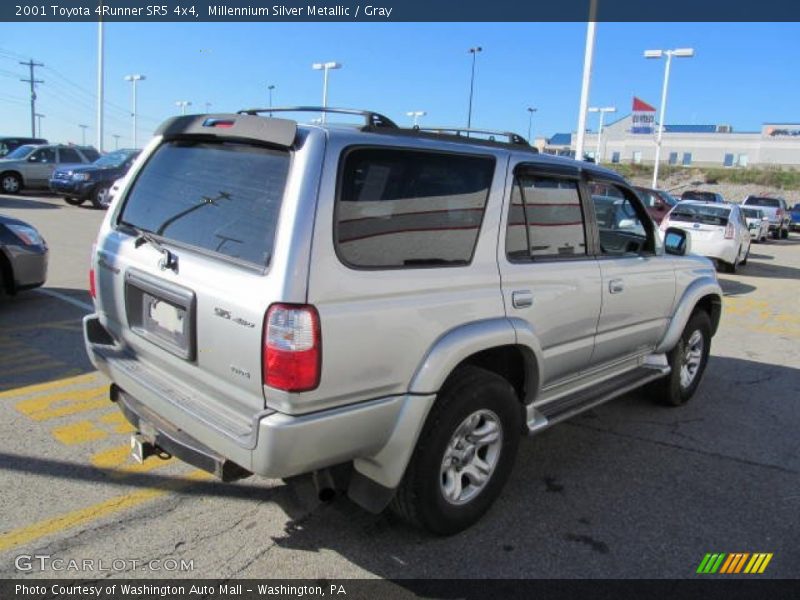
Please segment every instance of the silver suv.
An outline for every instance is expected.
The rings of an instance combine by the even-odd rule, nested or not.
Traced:
[[[452,534],[476,522],[497,497],[511,471],[521,434],[536,432],[647,383],[648,395],[675,406],[691,398],[701,379],[720,316],[722,294],[711,261],[687,253],[686,233],[668,229],[663,243],[635,192],[615,173],[584,162],[540,155],[516,134],[500,137],[473,131],[402,129],[377,113],[328,109],[364,117],[364,125],[303,124],[259,115],[268,111],[177,117],[165,123],[126,176],[102,226],[91,263],[90,284],[97,312],[83,320],[87,349],[93,363],[113,381],[109,394],[137,430],[131,442],[135,458],[171,454],[228,480],[255,473],[272,478],[312,473],[322,497],[339,484],[357,504],[377,513],[390,505],[403,517],[438,534]],[[616,188],[619,197],[591,196],[595,183]],[[348,473],[346,481],[334,482],[332,467],[336,473]]]
[[[22,145],[13,150],[0,160],[0,193],[15,194],[27,188],[48,188],[50,178],[56,168],[69,164],[88,164],[100,157],[95,148],[59,145]]]

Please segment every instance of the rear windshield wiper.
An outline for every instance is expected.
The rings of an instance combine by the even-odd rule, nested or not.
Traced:
[[[146,243],[149,244],[162,254],[162,258],[159,262],[159,267],[163,270],[169,269],[177,272],[178,264],[178,260],[176,255],[162,245],[151,232],[129,224],[124,222],[124,225],[132,230],[137,235],[134,245],[137,249]]]

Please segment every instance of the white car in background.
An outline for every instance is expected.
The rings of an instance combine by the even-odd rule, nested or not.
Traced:
[[[751,238],[747,223],[740,207],[734,204],[696,201],[682,201],[669,212],[660,225],[662,232],[666,231],[668,227],[679,228],[689,233],[691,253],[705,256],[715,261],[719,270],[734,273],[738,267],[746,264],[751,242]]]
[[[744,215],[752,241],[759,242],[766,242],[769,232],[769,220],[762,210],[757,208],[741,207],[741,210]]]

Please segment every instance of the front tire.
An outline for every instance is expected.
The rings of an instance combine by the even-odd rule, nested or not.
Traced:
[[[65,197],[64,199],[66,203],[72,206],[78,206],[84,203],[84,199],[73,197]]]
[[[110,204],[111,197],[109,193],[110,189],[110,186],[101,184],[96,189],[92,195],[92,204],[95,209],[107,209]]]
[[[650,390],[659,403],[669,406],[681,406],[691,399],[700,383],[707,364],[711,340],[711,323],[710,318],[706,312],[699,310],[692,315],[683,332],[679,341],[667,356],[671,371],[668,376],[651,384]]]
[[[498,374],[473,366],[464,366],[454,372],[442,388],[422,431],[403,480],[390,508],[403,519],[438,535],[452,535],[467,528],[479,520],[497,498],[511,472],[518,447],[522,426],[522,407],[512,386]]]

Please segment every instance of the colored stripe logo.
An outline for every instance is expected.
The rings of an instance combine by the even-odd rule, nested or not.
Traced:
[[[707,553],[702,560],[697,569],[697,574],[738,574],[742,573],[747,574],[762,574],[773,557],[773,553]]]

